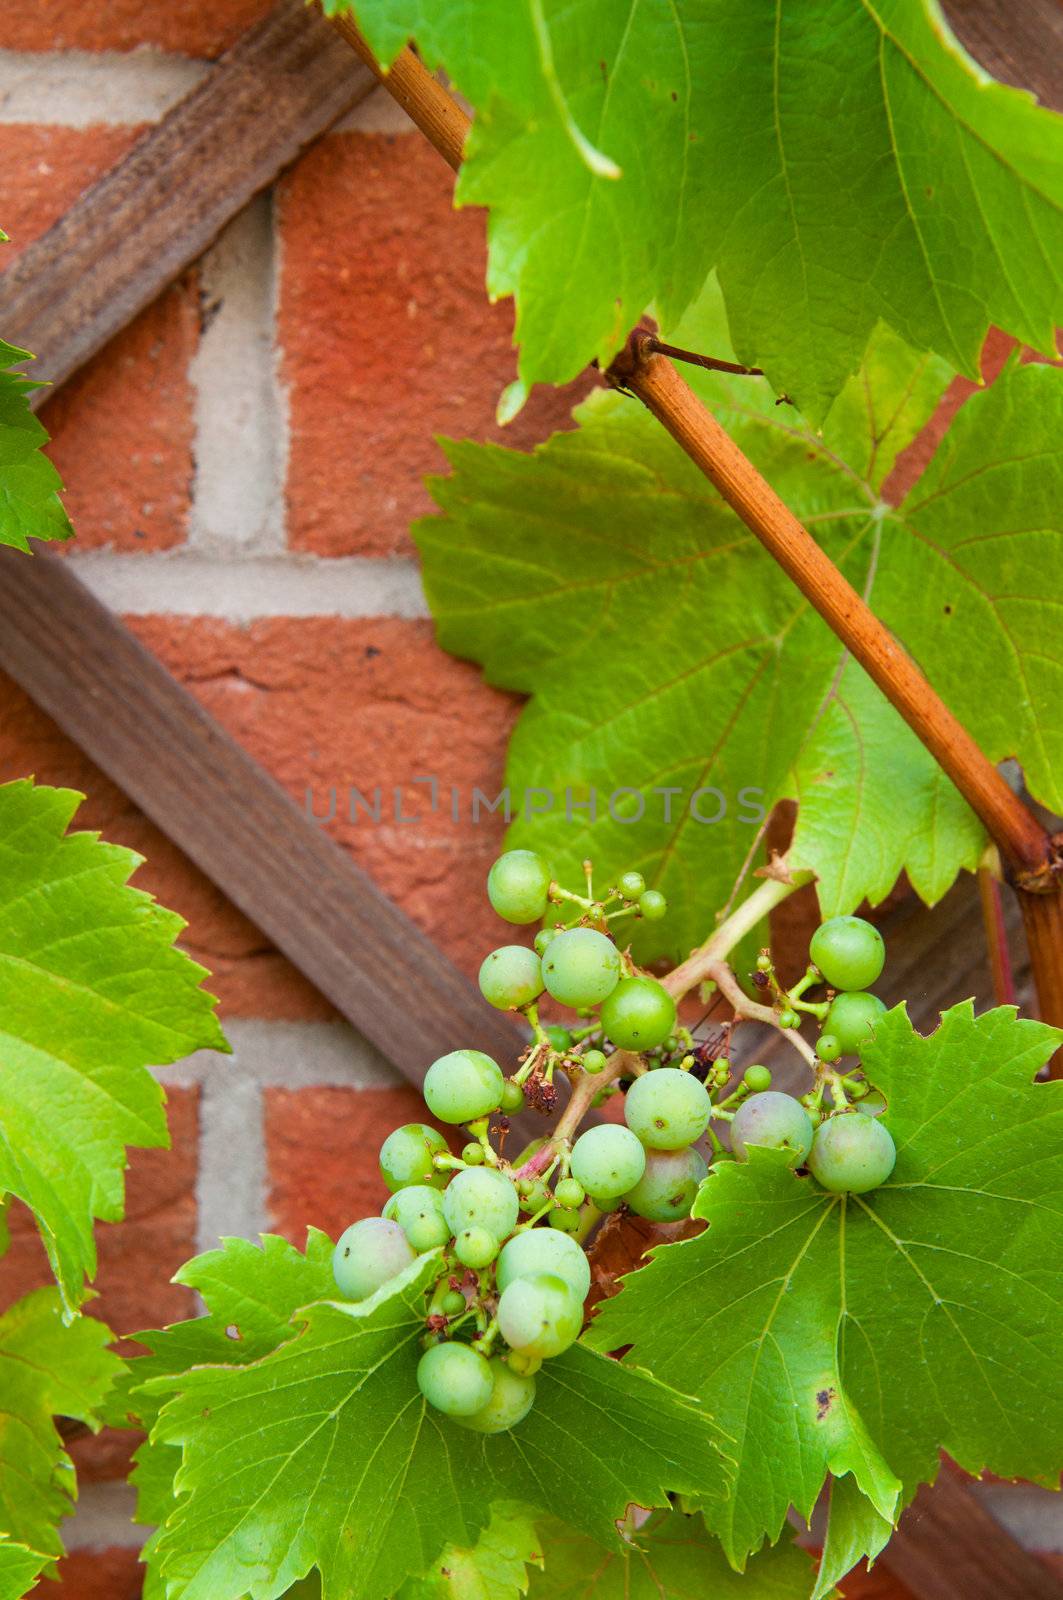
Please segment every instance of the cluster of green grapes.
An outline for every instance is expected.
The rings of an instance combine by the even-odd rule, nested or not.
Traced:
[[[844,1074],[832,1064],[860,1047],[884,1007],[864,990],[881,972],[885,952],[876,929],[857,918],[835,918],[821,926],[811,944],[812,965],[800,983],[783,992],[766,953],[758,962],[756,983],[773,991],[780,1024],[795,1027],[804,1011],[822,1022],[814,1090],[800,1099],[774,1091],[767,1067],[751,1065],[728,1093],[732,1069],[727,1059],[704,1062],[665,985],[637,969],[611,933],[613,923],[630,916],[654,920],[665,912],[664,899],[633,870],[595,899],[589,863],[585,896],[562,889],[538,854],[518,849],[499,857],[488,876],[488,896],[496,912],[515,925],[541,922],[555,905],[570,917],[538,931],[533,946],[505,945],[485,958],[480,987],[491,1004],[524,1015],[533,1036],[510,1078],[481,1050],[459,1048],[433,1062],[424,1080],[424,1101],[438,1122],[466,1129],[470,1139],[457,1157],[436,1128],[416,1122],[392,1131],[380,1151],[381,1173],[391,1194],[381,1215],[353,1223],[336,1245],[332,1267],[341,1294],[364,1301],[424,1253],[437,1252],[440,1270],[427,1300],[425,1341],[415,1378],[427,1402],[461,1426],[490,1434],[519,1424],[534,1402],[536,1371],[577,1339],[592,1278],[584,1244],[602,1215],[622,1207],[657,1223],[687,1218],[709,1163],[696,1146],[704,1139],[709,1158],[747,1160],[750,1145],[775,1147],[833,1192],[863,1192],[887,1178],[895,1156],[892,1139],[876,1117],[884,1107],[858,1069]],[[550,1138],[537,1139],[511,1161],[503,1155],[513,1113],[527,1105],[549,1109],[558,1066],[581,1093]],[[571,1109],[623,1092],[623,1119],[577,1132]],[[540,1023],[537,1004],[544,994],[578,1014],[573,1026]],[[819,1002],[805,998],[807,989],[825,982],[838,992]],[[730,1125],[730,1152],[711,1124]]]

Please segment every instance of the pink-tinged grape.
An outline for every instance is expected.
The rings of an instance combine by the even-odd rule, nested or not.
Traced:
[[[484,959],[479,972],[479,985],[484,998],[493,1006],[501,1010],[516,1010],[531,1004],[541,994],[544,987],[540,959],[534,951],[519,945],[507,945],[493,951]]]
[[[459,1049],[439,1058],[428,1068],[423,1087],[424,1098],[429,1108],[441,1121],[451,1124],[467,1123],[497,1110],[501,1104],[504,1082],[503,1074],[495,1061],[483,1052],[473,1049]]]
[[[488,1360],[469,1346],[455,1341],[447,1341],[432,1346],[421,1356],[417,1369],[417,1384],[424,1398],[437,1410],[451,1417],[468,1417],[483,1409],[491,1400],[494,1387],[494,1377]]]
[[[643,976],[623,978],[603,1002],[600,1011],[601,1026],[606,1036],[617,1048],[635,1051],[653,1050],[668,1037],[675,1025],[676,1008],[674,999],[655,978]]]
[[[833,1193],[865,1193],[880,1186],[892,1173],[896,1159],[896,1146],[887,1128],[873,1116],[853,1111],[829,1117],[816,1130],[808,1163],[809,1169],[821,1186]]]
[[[667,902],[665,896],[659,890],[647,889],[639,898],[639,910],[642,917],[647,921],[654,922],[663,919],[667,911]]]
[[[489,1363],[493,1381],[492,1393],[486,1404],[473,1415],[453,1418],[463,1427],[485,1434],[494,1434],[517,1427],[530,1410],[535,1400],[535,1379],[533,1375],[516,1373],[503,1357],[495,1357]]]
[[[506,1113],[512,1113],[523,1109],[525,1102],[524,1092],[522,1086],[510,1080],[506,1080],[503,1087],[501,1102],[501,1110]]]
[[[497,1315],[499,1328],[508,1345],[526,1354],[544,1359],[558,1355],[578,1338],[582,1325],[583,1314],[582,1301],[567,1282],[556,1274],[546,1272],[527,1277],[514,1278],[502,1292],[498,1304]]]
[[[444,1193],[444,1215],[455,1237],[468,1228],[484,1228],[499,1240],[511,1233],[517,1222],[519,1207],[517,1191],[511,1180],[494,1167],[465,1168],[456,1173]]]
[[[655,1222],[673,1222],[689,1217],[698,1189],[708,1170],[706,1163],[695,1149],[689,1147],[678,1150],[652,1150],[648,1152],[643,1177],[623,1198],[629,1209],[638,1215]]]
[[[602,1124],[586,1131],[577,1139],[573,1147],[570,1167],[571,1173],[582,1185],[587,1194],[596,1200],[618,1198],[632,1188],[640,1179],[645,1169],[646,1153],[642,1143],[629,1128],[608,1124]]]
[[[600,1003],[612,992],[620,978],[622,967],[620,954],[615,945],[606,935],[589,928],[573,928],[560,933],[549,945],[541,963],[545,987],[552,997],[562,1004],[577,1010]]]
[[[525,925],[541,920],[546,911],[552,874],[549,866],[541,856],[529,850],[518,849],[506,852],[495,861],[488,874],[487,885],[488,899],[498,915],[510,923]]]
[[[645,890],[645,880],[641,873],[632,870],[624,873],[619,878],[618,885],[621,895],[630,900],[638,900]]]
[[[583,1248],[567,1234],[539,1226],[514,1235],[503,1247],[496,1266],[496,1284],[500,1292],[518,1278],[533,1277],[543,1273],[553,1274],[567,1282],[582,1304],[590,1290],[591,1276],[589,1263]]]
[[[443,1196],[438,1190],[424,1185],[411,1185],[394,1193],[383,1208],[383,1216],[399,1224],[413,1249],[420,1253],[446,1244],[450,1237],[450,1229],[443,1216]]]
[[[400,1273],[417,1258],[399,1223],[379,1216],[359,1220],[344,1231],[334,1249],[332,1261],[334,1278],[342,1295],[352,1300],[363,1301]]]
[[[788,1151],[792,1167],[802,1165],[813,1143],[813,1129],[807,1111],[796,1099],[779,1091],[770,1090],[751,1096],[738,1107],[731,1124],[732,1149],[739,1160],[748,1160],[748,1147],[752,1145]]]
[[[843,1055],[859,1054],[871,1040],[877,1023],[887,1010],[884,1004],[876,995],[862,992],[846,992],[837,995],[830,1008],[823,1029],[836,1039]]]
[[[878,979],[883,969],[885,958],[884,942],[877,928],[862,918],[850,915],[831,918],[822,924],[811,937],[809,952],[810,959],[830,986],[843,991],[865,990]]]
[[[446,1175],[433,1167],[433,1156],[447,1151],[446,1139],[437,1130],[423,1123],[411,1123],[395,1129],[385,1140],[380,1152],[380,1171],[389,1191],[396,1192],[409,1185],[430,1185],[441,1189],[446,1184]]]
[[[660,1067],[636,1079],[626,1093],[624,1111],[626,1124],[643,1144],[651,1149],[676,1150],[694,1143],[705,1131],[710,1119],[712,1104],[709,1094],[703,1083],[688,1072],[672,1067]]]
[[[484,1227],[474,1226],[462,1230],[456,1237],[454,1243],[454,1255],[462,1265],[477,1270],[485,1268],[495,1259],[499,1249],[499,1239]]]

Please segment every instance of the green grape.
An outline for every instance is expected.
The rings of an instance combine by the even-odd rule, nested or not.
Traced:
[[[869,1088],[868,1092],[858,1103],[857,1109],[868,1116],[875,1117],[881,1116],[887,1108],[887,1103],[884,1096],[877,1089]]]
[[[491,1397],[482,1409],[470,1416],[454,1417],[455,1421],[464,1427],[485,1434],[492,1434],[510,1430],[520,1423],[532,1407],[535,1397],[535,1379],[533,1375],[516,1373],[502,1357],[494,1357],[489,1364],[494,1382]]]
[[[534,950],[540,957],[544,954],[548,946],[557,935],[559,930],[555,928],[542,928],[536,934],[534,940]]]
[[[551,1049],[560,1054],[564,1054],[571,1050],[573,1042],[571,1032],[562,1026],[555,1024],[547,1025],[545,1030]]]
[[[881,1185],[892,1173],[896,1159],[896,1146],[887,1128],[874,1117],[854,1111],[829,1117],[816,1130],[808,1163],[809,1169],[821,1186],[833,1193],[865,1193]]]
[[[817,1054],[820,1060],[829,1064],[837,1060],[842,1055],[841,1044],[835,1035],[825,1032],[820,1035],[817,1044]]]
[[[659,890],[647,889],[640,897],[638,902],[640,914],[646,921],[655,922],[661,920],[667,913],[667,902],[665,897]]]
[[[485,1268],[495,1259],[499,1249],[499,1239],[484,1227],[475,1226],[464,1229],[456,1236],[454,1244],[454,1254],[459,1262],[465,1266],[477,1270]]]
[[[510,1350],[505,1358],[507,1364],[513,1372],[523,1376],[534,1375],[542,1366],[541,1358],[528,1355],[520,1351]]]
[[[558,1355],[578,1338],[582,1326],[583,1314],[582,1301],[565,1280],[553,1273],[545,1272],[526,1277],[517,1278],[510,1282],[499,1297],[497,1315],[499,1328],[508,1345],[526,1354],[544,1359]]]
[[[589,1292],[591,1281],[590,1266],[586,1255],[579,1243],[566,1234],[541,1227],[536,1227],[514,1235],[503,1247],[496,1266],[496,1285],[500,1292],[519,1278],[532,1277],[544,1273],[552,1274],[566,1281],[582,1303]]]
[[[439,1058],[428,1068],[423,1087],[424,1098],[430,1109],[441,1121],[452,1124],[469,1123],[498,1109],[502,1099],[504,1080],[501,1070],[491,1057],[475,1049],[459,1049]]]
[[[622,895],[628,900],[638,900],[645,890],[645,881],[643,875],[633,870],[623,873],[619,878],[618,887]]]
[[[536,1213],[552,1202],[553,1196],[547,1184],[541,1179],[525,1180],[520,1190],[520,1206],[522,1211],[529,1214]]]
[[[600,1014],[602,1027],[607,1037],[617,1048],[639,1051],[652,1049],[662,1043],[674,1027],[676,1019],[676,1008],[674,999],[657,980],[651,977],[636,976],[622,979],[602,1003]]]
[[[517,1191],[510,1179],[496,1169],[487,1166],[465,1169],[456,1173],[444,1193],[444,1214],[454,1236],[469,1228],[484,1228],[499,1240],[511,1233],[517,1222],[519,1208]]]
[[[556,1230],[563,1235],[575,1234],[581,1226],[580,1212],[557,1207],[551,1211],[546,1219],[551,1229]]]
[[[877,1022],[887,1012],[884,1004],[876,995],[860,992],[845,992],[838,995],[832,1003],[823,1029],[837,1039],[842,1055],[859,1054],[872,1039]]]
[[[461,1153],[462,1159],[467,1166],[479,1166],[485,1163],[485,1153],[482,1145],[477,1142],[471,1142],[465,1145]]]
[[[399,1222],[379,1217],[361,1219],[346,1229],[335,1246],[332,1259],[333,1274],[341,1294],[351,1300],[364,1300],[401,1272],[417,1258]]]
[[[417,1366],[417,1384],[424,1398],[437,1410],[452,1417],[468,1417],[483,1409],[491,1400],[494,1387],[494,1377],[487,1359],[468,1345],[454,1341],[446,1341],[433,1346],[422,1355]]]
[[[697,1151],[689,1147],[677,1150],[652,1150],[648,1152],[643,1177],[623,1198],[628,1208],[636,1214],[656,1222],[672,1222],[689,1217],[698,1188],[708,1171],[706,1163]]]
[[[752,1145],[789,1151],[791,1166],[798,1166],[803,1163],[812,1145],[813,1131],[808,1113],[798,1100],[782,1092],[771,1090],[751,1096],[738,1107],[731,1125],[731,1139],[733,1152],[740,1161],[748,1159],[748,1147]]]
[[[669,1055],[673,1055],[678,1051],[680,1042],[678,1036],[674,1034],[670,1034],[663,1043],[663,1050]]]
[[[490,903],[498,915],[508,922],[516,924],[527,924],[539,921],[545,915],[552,874],[548,864],[535,852],[520,849],[506,852],[495,861],[488,874],[487,892]]]
[[[461,1316],[467,1310],[467,1303],[464,1295],[455,1290],[451,1290],[443,1297],[441,1310],[449,1318]]]
[[[511,1080],[506,1080],[503,1086],[501,1101],[501,1110],[509,1114],[524,1108],[525,1100],[523,1088]]]
[[[600,1003],[612,992],[620,978],[622,967],[620,954],[615,945],[606,935],[589,928],[575,928],[564,931],[551,943],[541,964],[546,988],[554,999],[575,1009]]]
[[[581,1206],[585,1198],[585,1192],[582,1186],[576,1179],[569,1177],[558,1182],[555,1188],[555,1199],[559,1205],[571,1210]]]
[[[772,1075],[768,1068],[760,1064],[751,1064],[745,1071],[743,1075],[744,1081],[750,1090],[756,1093],[761,1093],[771,1089]]]
[[[570,1166],[571,1173],[594,1200],[616,1198],[624,1194],[639,1181],[645,1168],[646,1154],[642,1143],[629,1128],[611,1124],[601,1124],[582,1133],[574,1144]]]
[[[447,1152],[446,1140],[437,1130],[423,1123],[411,1123],[395,1129],[386,1139],[380,1151],[380,1171],[389,1191],[396,1192],[409,1185],[430,1185],[440,1188],[444,1187],[447,1180],[446,1175],[437,1171],[433,1165],[433,1155]]]
[[[800,1025],[800,1018],[797,1012],[793,1009],[789,1007],[785,1007],[778,1013],[778,1022],[780,1027],[784,1029],[797,1029]]]
[[[584,1070],[589,1074],[595,1075],[601,1072],[606,1064],[606,1056],[601,1050],[593,1048],[584,1051],[580,1059]]]
[[[534,1002],[544,989],[540,959],[534,951],[520,945],[507,945],[492,951],[484,960],[480,968],[478,981],[482,993],[491,1005],[502,1010],[517,1010]]]
[[[705,1131],[709,1123],[712,1105],[708,1091],[698,1079],[678,1068],[664,1066],[645,1074],[633,1082],[625,1097],[624,1114],[627,1125],[643,1144],[651,1149],[675,1150],[693,1144]]]
[[[809,957],[829,985],[843,991],[864,991],[880,977],[885,962],[885,945],[879,930],[864,919],[850,915],[831,918],[822,924],[811,937]]]
[[[419,1253],[444,1245],[450,1237],[450,1229],[443,1216],[443,1198],[439,1190],[423,1185],[412,1185],[398,1191],[390,1197],[383,1210],[382,1216],[399,1224],[413,1249]]]

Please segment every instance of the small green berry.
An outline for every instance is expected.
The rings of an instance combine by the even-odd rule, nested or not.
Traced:
[[[469,1166],[477,1166],[483,1164],[485,1160],[485,1154],[482,1146],[477,1142],[471,1142],[462,1149],[462,1160]]]
[[[584,1052],[580,1058],[585,1071],[593,1076],[600,1073],[606,1065],[606,1056],[601,1050],[592,1048]]]
[[[523,1088],[511,1080],[506,1080],[502,1090],[501,1103],[501,1110],[505,1113],[511,1113],[523,1108],[525,1101]]]
[[[521,1198],[521,1209],[526,1212],[531,1213],[537,1212],[553,1200],[552,1194],[546,1184],[540,1179],[529,1180],[527,1191]]]
[[[580,1226],[580,1216],[578,1211],[564,1209],[558,1207],[550,1212],[548,1220],[551,1227],[566,1233],[574,1233]]]
[[[573,1041],[570,1031],[559,1024],[551,1024],[546,1027],[545,1031],[552,1050],[560,1054],[564,1054],[571,1050]]]
[[[505,1359],[508,1365],[512,1371],[522,1376],[531,1376],[538,1371],[542,1364],[541,1358],[525,1354],[523,1351],[510,1350]]]
[[[817,1045],[817,1054],[820,1060],[827,1063],[831,1063],[839,1059],[842,1053],[840,1041],[833,1034],[824,1033],[819,1038]]]
[[[639,872],[632,870],[622,874],[619,880],[618,886],[621,893],[627,900],[638,900],[643,894],[646,887],[644,877]]]
[[[757,971],[766,972],[772,971],[772,959],[769,952],[763,950],[758,956],[756,962]]]
[[[760,1064],[752,1064],[744,1072],[744,1082],[753,1093],[760,1093],[770,1089],[772,1082],[772,1075],[768,1068]]]
[[[463,1265],[477,1270],[488,1266],[497,1256],[500,1246],[499,1240],[485,1228],[473,1226],[462,1230],[456,1237],[454,1243],[454,1254]]]
[[[640,897],[638,903],[640,913],[645,920],[653,922],[661,920],[667,913],[667,902],[665,896],[658,890],[648,889]]]
[[[575,1178],[566,1178],[557,1183],[555,1190],[555,1198],[558,1205],[570,1210],[577,1208],[582,1205],[586,1194],[583,1187]]]
[[[536,953],[542,956],[549,945],[556,936],[559,930],[552,928],[542,928],[536,935],[534,941],[534,948]]]
[[[467,1308],[465,1297],[457,1291],[451,1290],[444,1297],[442,1303],[442,1311],[447,1317],[452,1318],[463,1314]]]
[[[791,1008],[787,1007],[780,1011],[778,1017],[778,1022],[780,1027],[786,1029],[796,1029],[800,1024],[800,1019],[797,1012]]]

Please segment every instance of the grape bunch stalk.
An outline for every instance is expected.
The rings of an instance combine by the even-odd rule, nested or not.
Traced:
[[[415,1380],[427,1402],[456,1425],[486,1434],[515,1428],[534,1405],[537,1371],[580,1337],[592,1278],[586,1245],[603,1215],[623,1208],[657,1224],[687,1219],[712,1160],[748,1160],[752,1145],[785,1151],[790,1164],[832,1193],[864,1192],[888,1178],[895,1158],[892,1138],[878,1118],[885,1104],[858,1067],[843,1073],[835,1063],[860,1049],[885,1007],[867,988],[881,973],[885,950],[877,930],[857,917],[835,917],[816,930],[807,974],[787,992],[779,986],[768,951],[759,956],[753,986],[772,992],[775,1025],[788,1032],[808,1013],[823,1025],[816,1054],[801,1042],[814,1067],[815,1087],[800,1099],[773,1090],[770,1070],[754,1063],[731,1089],[732,1065],[725,1056],[705,1064],[691,1031],[679,1021],[676,1001],[692,987],[690,962],[662,982],[636,966],[618,931],[666,915],[666,900],[635,871],[625,872],[603,896],[595,897],[591,864],[585,863],[585,894],[563,889],[538,853],[512,849],[494,862],[486,882],[490,904],[503,919],[521,927],[543,922],[532,946],[505,944],[485,957],[478,980],[488,1002],[524,1016],[532,1037],[509,1077],[492,1057],[470,1046],[455,1049],[431,1063],[423,1084],[424,1101],[437,1122],[468,1131],[459,1156],[435,1126],[414,1122],[393,1130],[380,1149],[380,1169],[390,1195],[381,1216],[361,1219],[345,1230],[334,1250],[333,1271],[341,1295],[365,1301],[426,1253],[438,1255],[439,1271],[425,1298],[425,1330]],[[525,1107],[553,1110],[558,1071],[572,1086],[569,1101],[552,1131],[509,1159],[505,1153],[512,1113]],[[578,1129],[589,1110],[617,1092],[623,1094],[623,1120]],[[576,1014],[570,1025],[539,1020],[542,996]],[[806,997],[816,984],[830,986],[824,1001]]]

